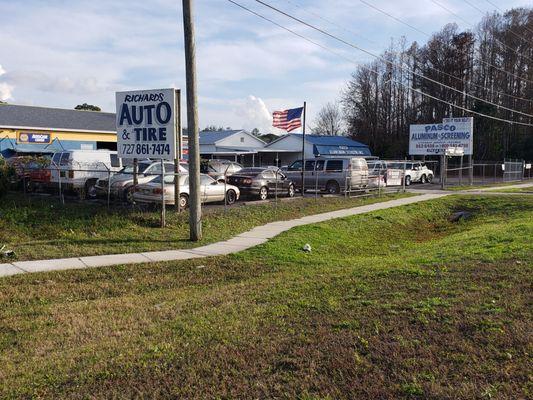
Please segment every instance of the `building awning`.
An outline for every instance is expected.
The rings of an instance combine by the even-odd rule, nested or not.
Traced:
[[[355,146],[333,145],[313,145],[313,153],[317,156],[358,156],[362,157],[371,155],[369,148],[365,146]]]

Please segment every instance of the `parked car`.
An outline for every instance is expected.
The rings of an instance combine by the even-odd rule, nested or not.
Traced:
[[[31,190],[31,178],[34,171],[40,170],[48,165],[50,161],[50,156],[28,155],[20,155],[12,157],[6,159],[6,163],[13,168],[14,172],[13,176],[11,178],[11,184],[18,184],[22,185],[24,181],[26,185],[26,188]]]
[[[202,161],[200,169],[201,173],[207,174],[212,177],[216,180],[223,180],[225,176],[229,176],[241,170],[243,167],[241,164],[227,160],[219,159],[213,160],[206,160]]]
[[[249,168],[244,168],[227,178],[228,183],[239,187],[242,195],[252,196],[257,197],[261,200],[266,200],[271,194],[285,195],[289,197],[294,197],[295,191],[295,186],[293,182],[287,178],[285,174],[277,167],[253,167]]]
[[[361,157],[355,157],[353,158],[318,158],[305,160],[305,190],[314,189],[332,194],[336,194],[346,190],[364,190],[368,185],[368,167],[365,159]],[[302,184],[302,160],[297,160],[290,165],[285,173],[288,179],[292,181],[297,188],[301,190]]]
[[[133,165],[128,165],[110,177],[110,193],[113,197],[121,199],[130,203],[133,202],[134,185],[134,169]],[[138,162],[137,172],[137,180],[138,184],[143,184],[151,181],[161,175],[161,165],[160,161],[154,161],[147,159]],[[109,182],[107,176],[104,178],[100,178],[97,182],[95,186],[97,190],[97,195],[107,195]],[[164,166],[165,174],[170,174],[174,173],[174,163],[170,161],[165,161]],[[180,173],[188,174],[188,170],[187,163],[180,161]]]
[[[161,175],[149,182],[137,186],[134,193],[133,197],[136,202],[145,203],[161,203],[163,193],[163,189],[164,193],[165,204],[175,205],[175,194],[174,175],[167,175],[164,177],[164,190],[161,186]],[[200,174],[201,194],[201,199],[203,203],[218,202],[226,200],[227,204],[233,204],[240,198],[240,191],[238,187],[220,182],[205,174]],[[180,208],[186,208],[189,204],[189,174],[180,175],[179,189],[180,187]]]
[[[409,161],[405,163],[405,185],[408,186],[414,182],[427,183],[431,183],[433,179],[434,175],[433,171],[428,168],[423,162],[411,162]],[[394,168],[403,169],[404,167],[403,162],[393,162],[389,163],[389,167]]]

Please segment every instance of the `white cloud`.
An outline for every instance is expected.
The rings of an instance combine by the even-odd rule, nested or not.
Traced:
[[[14,88],[14,86],[6,82],[3,82],[3,80],[2,76],[5,76],[6,72],[4,68],[0,64],[0,101],[6,101],[12,99],[12,92]]]

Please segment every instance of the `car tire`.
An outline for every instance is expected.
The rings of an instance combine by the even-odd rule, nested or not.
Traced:
[[[266,200],[268,197],[268,188],[265,186],[264,186],[260,188],[259,193],[259,199],[262,200]]]
[[[295,196],[295,189],[294,185],[290,184],[292,185],[289,185],[288,193],[288,197],[292,198],[293,197]]]
[[[236,193],[234,190],[231,189],[226,192],[226,204],[231,205],[235,203],[237,198]]]
[[[129,204],[133,204],[134,202],[134,186],[130,186],[124,190],[124,201]]]
[[[420,182],[423,184],[427,183],[427,179],[425,174],[424,173],[421,177]]]
[[[97,181],[95,180],[88,180],[85,184],[84,190],[85,196],[88,199],[95,199],[97,196],[97,192],[96,185]]]
[[[428,183],[432,183],[433,177],[432,173],[431,175],[430,173],[427,177],[427,181]]]
[[[410,186],[411,182],[411,178],[408,174],[405,178],[405,186]]]
[[[328,181],[326,185],[326,192],[329,194],[336,194],[340,193],[340,187],[337,181]]]
[[[181,209],[185,209],[188,208],[189,204],[189,198],[187,194],[182,193],[179,198],[179,205]]]

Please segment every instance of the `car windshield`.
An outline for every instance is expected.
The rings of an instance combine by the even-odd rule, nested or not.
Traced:
[[[127,166],[120,170],[120,173],[127,174],[133,174],[134,170],[134,168],[132,164],[131,166]],[[148,163],[139,163],[138,166],[138,173],[142,173],[152,164]]]

